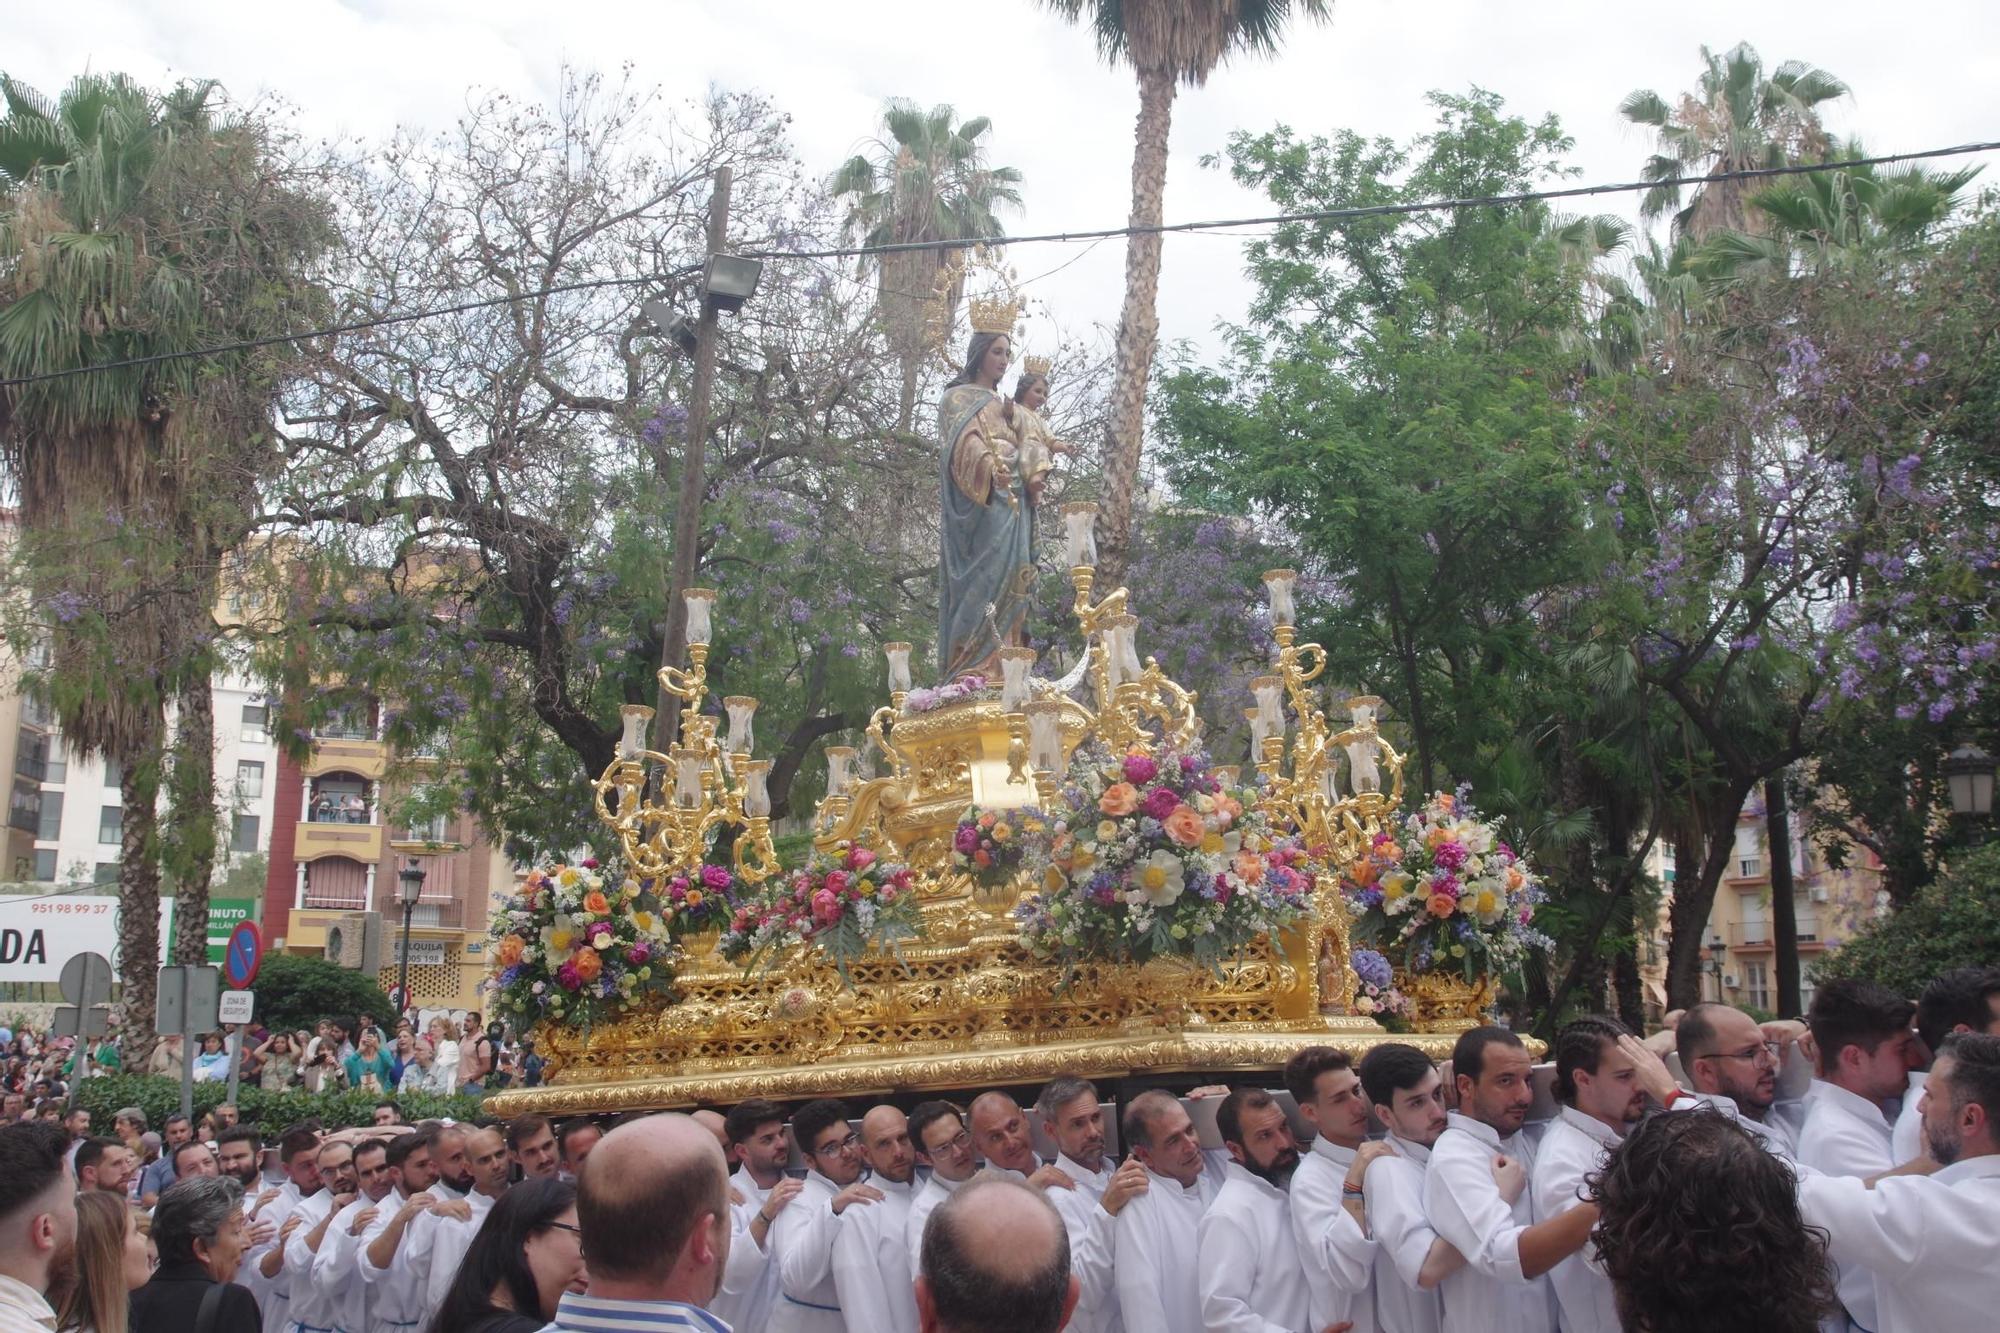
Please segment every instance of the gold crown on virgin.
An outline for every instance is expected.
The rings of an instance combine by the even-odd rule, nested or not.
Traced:
[[[1024,301],[1010,292],[987,296],[970,298],[967,304],[969,325],[976,334],[1013,334]]]
[[[1024,371],[1029,374],[1045,378],[1049,376],[1053,366],[1052,359],[1046,356],[1029,355],[1023,358],[1022,365]]]

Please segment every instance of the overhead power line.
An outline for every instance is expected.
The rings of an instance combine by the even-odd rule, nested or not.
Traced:
[[[1633,181],[1467,197],[1327,209],[1240,218],[1051,232],[1021,236],[1006,235],[799,250],[756,250],[739,253],[766,262],[831,259],[992,246],[1095,241],[1133,235],[1224,231],[1245,228],[1511,206],[1535,202],[1804,175],[1998,151],[2000,141],[1984,141],[1908,152],[1644,181]],[[97,373],[228,354],[358,332],[580,291],[633,286],[656,287],[699,271],[704,265],[695,263],[661,275],[601,279],[564,284],[395,315],[389,315],[293,334],[282,334],[195,349],[130,358],[0,380],[0,390]]]

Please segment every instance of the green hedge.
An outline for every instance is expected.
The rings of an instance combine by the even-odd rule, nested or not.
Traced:
[[[240,1088],[237,1101],[241,1123],[254,1124],[270,1142],[289,1126],[316,1117],[323,1126],[330,1128],[371,1125],[379,1094],[356,1090],[317,1094],[297,1090],[272,1094],[246,1081]],[[78,1104],[91,1111],[94,1131],[109,1134],[116,1111],[136,1105],[146,1112],[150,1128],[159,1129],[167,1116],[180,1110],[180,1080],[163,1076],[116,1075],[83,1079],[78,1088]],[[480,1099],[469,1095],[407,1094],[395,1097],[407,1123],[429,1118],[477,1119]],[[195,1083],[193,1093],[196,1118],[227,1099],[227,1083]]]
[[[1814,971],[1815,980],[1849,977],[1873,981],[1912,999],[1939,973],[1958,967],[1991,965],[2000,958],[2000,843],[1961,854],[1946,873],[1922,890],[1904,907],[1887,917],[1873,920],[1839,948],[1828,953]]]

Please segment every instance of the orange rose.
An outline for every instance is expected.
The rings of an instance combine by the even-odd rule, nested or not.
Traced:
[[[1251,852],[1239,852],[1234,859],[1233,868],[1237,876],[1247,884],[1254,885],[1260,883],[1265,873],[1266,867],[1263,858]]]
[[[496,954],[501,967],[511,966],[519,961],[526,943],[519,936],[510,934],[502,938],[496,947]]]
[[[1137,809],[1139,798],[1137,790],[1131,783],[1118,782],[1107,788],[1099,799],[1100,812],[1116,817],[1128,815]]]
[[[602,962],[597,950],[593,948],[585,948],[570,960],[579,977],[588,982],[598,978],[602,968]]]
[[[1180,846],[1191,847],[1200,844],[1207,832],[1205,821],[1190,805],[1182,804],[1174,809],[1163,822],[1163,827],[1170,838]]]
[[[1231,796],[1225,794],[1216,797],[1216,806],[1218,811],[1225,816],[1229,822],[1233,822],[1241,817],[1243,810],[1241,802]]]
[[[1359,887],[1366,888],[1375,885],[1380,875],[1381,867],[1371,859],[1357,862],[1349,871],[1349,878]]]
[[[593,890],[586,894],[583,900],[583,906],[586,911],[596,914],[607,914],[609,910],[609,904],[605,895],[601,891]]]
[[[1440,918],[1446,918],[1452,915],[1457,905],[1455,900],[1447,894],[1435,893],[1429,897],[1427,904],[1428,911],[1433,915]]]

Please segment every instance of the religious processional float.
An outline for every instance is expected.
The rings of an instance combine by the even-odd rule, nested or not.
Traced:
[[[1037,653],[1022,645],[1032,565],[1034,414],[996,394],[1020,303],[999,298],[969,301],[972,351],[939,405],[944,539],[938,686],[913,689],[909,643],[886,644],[888,700],[867,722],[871,773],[854,747],[832,745],[810,860],[787,869],[773,850],[767,760],[754,758],[754,697],[724,697],[725,735],[706,708],[715,590],[686,591],[688,665],[660,672],[663,689],[681,701],[677,743],[664,754],[646,747],[653,709],[628,705],[619,754],[595,784],[597,811],[619,845],[608,860],[533,871],[491,924],[494,1008],[537,1039],[550,1085],[489,1098],[494,1113],[605,1110],[1032,1083],[1066,1071],[1107,1079],[1137,1072],[1276,1070],[1300,1047],[1332,1043],[1358,1053],[1396,1031],[1441,1056],[1455,1033],[1482,1021],[1499,975],[1544,941],[1531,926],[1537,878],[1459,792],[1403,813],[1404,759],[1381,734],[1377,698],[1344,699],[1345,722],[1330,723],[1317,684],[1327,663],[1321,646],[1296,642],[1293,571],[1263,575],[1277,645],[1270,673],[1253,680],[1251,772],[1206,755],[1196,697],[1137,649],[1141,622],[1127,589],[1096,590],[1095,504],[1065,504],[1061,516],[1080,650],[1077,669],[1060,681],[1034,675]]]

